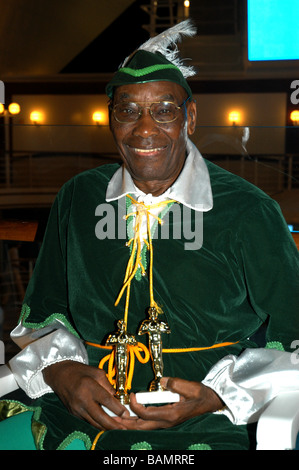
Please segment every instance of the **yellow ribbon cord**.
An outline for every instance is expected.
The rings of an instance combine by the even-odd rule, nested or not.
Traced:
[[[136,201],[132,196],[128,195],[127,196],[137,208],[136,212],[131,212],[126,215],[126,219],[133,215],[136,217],[135,223],[134,236],[127,244],[129,247],[133,242],[132,251],[126,269],[123,285],[114,305],[117,306],[127,288],[124,318],[125,325],[127,325],[131,283],[140,265],[142,274],[145,274],[145,270],[142,264],[141,255],[141,230],[143,217],[146,215],[147,229],[148,240],[143,239],[149,251],[150,258],[149,263],[149,283],[150,307],[155,307],[159,314],[163,310],[155,303],[153,292],[153,249],[150,225],[150,217],[154,217],[162,225],[162,219],[150,212],[150,209],[160,208],[177,201],[173,200],[162,201],[158,203],[150,205],[146,205],[145,203]],[[137,345],[128,345],[129,358],[128,375],[126,389],[130,391],[133,376],[135,361],[135,357],[143,364],[147,363],[151,355],[148,349],[143,343],[137,343]],[[101,370],[108,361],[108,368],[107,377],[112,386],[116,383],[115,379],[116,371],[114,362],[115,356],[115,352],[113,346],[105,346],[90,342],[86,342],[87,345],[103,349],[111,350],[111,353],[106,355],[100,362],[98,366]],[[227,346],[237,344],[237,342],[226,342],[212,345],[208,347],[163,349],[162,353],[178,353],[199,351]],[[144,357],[140,354],[143,350]]]
[[[137,345],[128,345],[129,359],[128,372],[126,384],[126,391],[131,389],[135,363],[135,355],[139,362],[143,364],[148,362],[150,355],[148,348],[142,343],[137,343]],[[99,348],[112,349],[111,353],[105,356],[99,363],[98,368],[103,369],[106,362],[108,362],[108,368],[107,377],[110,383],[114,386],[116,382],[115,380],[116,372],[114,360],[115,355],[115,351],[113,346],[102,346],[95,343],[86,342],[86,344]],[[141,352],[145,355],[142,358]]]
[[[239,343],[239,341],[234,342],[229,342],[217,343],[211,346],[201,347],[179,348],[170,348],[172,349],[164,348],[162,349],[162,353],[177,353],[194,352],[212,349],[234,345]],[[85,344],[98,348],[103,349],[112,349],[112,346],[104,346],[96,343],[85,341]],[[143,349],[146,356],[150,354],[146,346],[139,342],[137,346],[128,346],[134,348],[138,348]],[[103,364],[109,360],[111,354],[109,354],[103,358],[99,364],[99,368],[102,368]],[[144,357],[143,362],[141,363],[146,363],[148,359],[146,361]],[[136,353],[136,357],[140,360],[138,355]]]
[[[127,381],[126,386],[126,390],[130,390],[134,371],[135,357],[143,364],[147,363],[150,357],[150,353],[147,347],[142,343],[137,343],[137,345],[128,345],[129,353],[129,368]],[[115,376],[116,372],[114,364],[114,350],[113,346],[105,346],[95,343],[86,341],[85,344],[98,348],[103,349],[107,349],[112,350],[110,354],[106,355],[99,363],[98,368],[103,369],[106,362],[108,362],[108,370],[107,377],[109,381],[112,385],[115,385]],[[162,353],[177,353],[194,352],[201,351],[234,345],[240,343],[237,341],[235,342],[229,342],[217,343],[211,346],[203,347],[180,348],[166,349],[162,349]],[[145,353],[143,358],[140,353],[142,351]]]
[[[211,346],[205,347],[201,347],[183,348],[163,349],[162,350],[163,353],[179,353],[190,352],[194,352],[212,349],[229,346],[232,345],[237,344],[240,342],[238,341],[236,342],[229,342],[217,343]]]
[[[95,450],[96,445],[100,437],[105,431],[103,430],[99,432],[96,436],[94,440],[90,450],[93,450],[91,451]]]
[[[126,298],[124,316],[124,321],[127,326],[128,320],[128,316],[130,292],[130,286],[139,266],[141,267],[142,274],[145,275],[145,270],[142,264],[141,255],[141,230],[143,218],[146,215],[147,223],[147,232],[148,240],[143,240],[145,244],[146,244],[150,254],[149,273],[150,307],[155,307],[160,314],[161,310],[157,305],[154,299],[153,290],[153,250],[150,226],[150,217],[155,218],[159,224],[162,224],[162,219],[150,212],[150,209],[160,208],[177,201],[173,200],[162,201],[158,203],[150,205],[146,205],[145,203],[137,201],[129,195],[126,196],[128,197],[136,207],[137,211],[126,214],[126,219],[133,215],[135,216],[135,220],[134,237],[127,244],[129,247],[132,243],[132,251],[127,266],[123,284],[114,306],[117,306],[126,289]]]

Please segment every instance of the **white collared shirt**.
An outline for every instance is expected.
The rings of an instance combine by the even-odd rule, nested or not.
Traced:
[[[153,196],[151,193],[147,194],[142,191],[135,185],[131,176],[124,164],[115,173],[108,184],[106,195],[106,201],[111,202],[119,199],[129,194],[135,197],[138,202],[142,202],[148,206],[156,204],[163,201],[174,200],[196,211],[205,212],[211,210],[213,206],[213,199],[209,173],[203,158],[198,150],[192,142],[188,139],[187,148],[187,156],[182,171],[172,186],[167,189],[164,193],[158,196]],[[150,209],[149,214],[154,216],[150,218],[150,226],[153,227],[155,221],[155,217],[159,216],[162,208],[156,207]],[[144,217],[141,226],[141,242],[143,246],[143,240],[147,238],[147,224],[146,217]],[[132,213],[136,212],[137,208],[133,203],[129,211]],[[132,221],[133,227],[135,221]]]

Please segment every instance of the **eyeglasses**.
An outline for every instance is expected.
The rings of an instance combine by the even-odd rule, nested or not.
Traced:
[[[138,103],[134,102],[125,102],[117,104],[111,107],[112,112],[115,119],[120,123],[133,123],[139,120],[142,115],[144,109],[149,109],[149,112],[153,120],[158,123],[169,123],[175,121],[178,117],[180,111],[185,104],[190,98],[190,95],[181,105],[177,106],[175,103],[166,101],[156,102],[151,103],[149,106],[142,106]]]

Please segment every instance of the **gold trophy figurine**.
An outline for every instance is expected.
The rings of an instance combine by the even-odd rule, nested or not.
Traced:
[[[163,371],[162,346],[162,333],[170,333],[170,329],[167,323],[162,321],[158,320],[158,315],[157,311],[155,307],[150,307],[148,313],[149,311],[149,319],[144,320],[141,324],[138,333],[140,335],[147,333],[149,336],[149,346],[155,378],[151,383],[149,389],[151,391],[162,391],[163,389],[160,383],[160,381],[163,376]]]
[[[128,357],[128,345],[136,345],[137,343],[134,335],[128,333],[126,329],[126,324],[123,320],[119,320],[117,324],[118,328],[117,332],[108,336],[106,343],[106,345],[113,345],[115,352],[116,382],[116,391],[115,395],[118,400],[124,405],[128,405],[130,401],[126,386],[127,377]]]

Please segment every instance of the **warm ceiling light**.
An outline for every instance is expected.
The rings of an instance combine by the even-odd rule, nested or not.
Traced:
[[[98,124],[103,124],[105,120],[105,113],[100,111],[95,111],[92,116],[93,121]]]
[[[189,0],[185,0],[184,3],[184,17],[187,18],[189,17],[189,12],[190,2]]]
[[[292,121],[294,124],[295,125],[299,125],[299,110],[295,110],[291,112],[290,117]]]
[[[0,115],[3,114],[4,114],[5,110],[5,108],[3,104],[1,102],[0,104]]]
[[[231,111],[228,116],[229,121],[234,125],[236,125],[240,120],[240,113],[237,111]]]
[[[8,110],[10,114],[15,115],[19,114],[21,109],[19,104],[17,103],[10,103],[8,107]]]
[[[43,114],[39,111],[32,111],[30,114],[30,121],[35,124],[41,124],[43,120]]]

